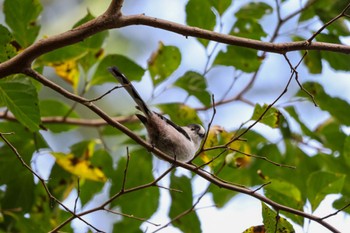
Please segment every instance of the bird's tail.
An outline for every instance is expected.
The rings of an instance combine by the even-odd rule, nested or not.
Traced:
[[[108,69],[115,78],[122,84],[125,89],[135,101],[138,107],[137,108],[141,111],[147,116],[151,115],[152,113],[139,94],[132,84],[125,76],[125,75],[120,72],[117,67],[113,66],[115,67],[109,67]]]

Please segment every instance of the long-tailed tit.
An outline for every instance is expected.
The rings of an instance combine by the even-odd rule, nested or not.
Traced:
[[[137,104],[137,108],[145,115],[135,114],[145,126],[148,132],[150,143],[163,152],[177,160],[184,162],[188,162],[192,159],[199,148],[202,140],[205,135],[205,130],[201,125],[195,124],[191,124],[187,126],[181,127],[160,114],[150,110],[131,83],[116,67],[110,67],[108,70],[116,77]]]

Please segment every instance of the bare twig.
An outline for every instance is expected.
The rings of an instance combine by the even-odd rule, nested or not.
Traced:
[[[350,2],[342,11],[340,14],[333,18],[322,26],[306,41],[310,44],[311,44],[312,40],[319,34],[327,27],[333,23],[340,18],[344,16],[346,16],[346,12],[350,7]]]
[[[106,211],[110,213],[111,213],[125,217],[130,218],[144,222],[146,222],[152,225],[156,226],[160,226],[160,224],[152,223],[154,222],[149,221],[145,218],[136,217],[136,216],[128,214],[117,212],[113,210],[107,209],[103,209]]]
[[[78,176],[77,183],[77,194],[76,198],[74,202],[74,211],[73,211],[76,215],[76,210],[78,201],[80,196],[80,180]]]
[[[184,191],[177,189],[171,188],[162,186],[157,184],[156,186],[163,189],[170,191],[182,193]]]
[[[299,74],[297,70],[298,67],[301,63],[307,54],[307,50],[303,55],[301,59],[300,59],[298,63],[294,68],[286,54],[284,54],[284,57],[290,67],[292,74],[296,75],[295,76],[295,79],[297,83],[301,90],[307,94],[312,100],[315,106],[315,107],[319,107],[318,106],[314,97],[310,92],[305,89],[299,81]]]
[[[342,208],[338,210],[333,213],[330,214],[326,216],[321,218],[323,220],[336,215],[340,212],[344,210],[350,206],[350,203],[349,203],[343,207]]]
[[[193,159],[189,162],[192,162],[203,150],[203,149],[208,137],[210,129],[216,114],[215,101],[214,95],[210,96],[212,97],[212,107],[213,111],[211,119],[208,124],[207,129],[207,133],[205,135],[204,139],[202,141],[200,148],[197,152]]]
[[[172,223],[189,214],[194,211],[195,211],[195,207],[199,204],[201,200],[205,195],[208,191],[210,186],[210,184],[203,193],[198,197],[196,201],[192,206],[192,207],[184,211],[172,219],[166,224],[154,231],[152,232],[154,233],[159,231],[167,227]]]
[[[282,164],[275,162],[271,160],[265,156],[261,156],[252,154],[246,153],[242,151],[229,147],[229,149],[238,153],[242,154],[246,156],[255,158],[259,159],[264,160],[276,166],[280,167],[284,167],[292,169],[293,169],[297,168],[294,166]]]
[[[129,148],[128,147],[126,148],[127,152],[127,158],[125,167],[123,177],[122,186],[120,192],[124,192],[126,183],[127,175],[128,168],[129,166],[130,156],[129,152]]]
[[[106,92],[100,96],[96,98],[88,100],[91,102],[95,102],[101,99],[112,92],[113,91],[117,89],[124,87],[122,86],[116,86]]]
[[[261,185],[257,188],[254,190],[253,191],[253,192],[257,192],[258,191],[264,187],[272,183],[271,182],[271,181],[268,182]]]
[[[60,116],[52,116],[48,117],[42,117],[40,121],[44,124],[64,124],[81,126],[90,127],[99,127],[108,125],[108,124],[105,120],[101,119],[94,119],[72,118],[68,118]],[[134,116],[123,116],[113,117],[112,120],[116,121],[122,124],[124,123],[128,123],[137,121],[137,117],[133,115]],[[5,119],[9,121],[18,121],[18,119],[11,114],[10,114],[5,111],[6,112],[0,112],[0,119]]]
[[[105,207],[121,196],[126,194],[154,186],[155,187],[157,187],[157,183],[162,179],[170,172],[176,167],[172,166],[156,179],[153,180],[153,181],[146,184],[131,188],[127,189],[122,189],[117,193],[99,206],[96,207],[80,213],[76,216],[83,217],[82,216],[98,211],[105,210],[107,209]],[[60,224],[60,225],[55,228],[55,232],[62,228],[76,218],[75,217],[75,216],[72,216],[66,220]]]
[[[245,134],[259,122],[260,122],[265,115],[268,111],[268,110],[272,108],[278,100],[282,98],[282,97],[287,91],[292,79],[294,75],[294,73],[292,73],[286,84],[284,89],[278,97],[270,104],[269,104],[263,112],[258,118],[255,122],[250,125],[244,130],[228,142],[225,146],[227,146],[233,142],[239,139],[239,138]]]

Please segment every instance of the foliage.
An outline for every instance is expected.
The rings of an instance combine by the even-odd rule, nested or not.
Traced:
[[[55,50],[48,49],[32,63],[32,69],[60,86],[55,86],[33,75],[15,73],[0,80],[0,131],[3,141],[0,145],[0,232],[23,232],[72,231],[71,221],[97,211],[103,211],[119,216],[114,225],[114,232],[139,232],[157,224],[148,221],[158,209],[163,210],[160,193],[163,177],[170,177],[170,184],[166,189],[170,194],[169,224],[185,232],[201,232],[201,224],[196,207],[203,196],[210,195],[217,209],[225,207],[240,191],[262,200],[263,227],[246,226],[246,232],[252,232],[256,227],[267,232],[295,232],[291,223],[304,226],[306,217],[323,224],[323,219],[304,214],[309,202],[313,213],[329,194],[339,194],[333,207],[350,214],[350,180],[350,137],[348,133],[350,105],[341,95],[333,96],[322,82],[315,79],[305,82],[305,76],[322,75],[329,67],[335,71],[350,71],[348,56],[344,51],[333,52],[323,49],[280,54],[279,62],[292,70],[278,77],[288,83],[283,87],[275,87],[270,78],[273,72],[264,70],[264,66],[271,61],[268,53],[243,44],[222,46],[214,40],[206,40],[197,32],[196,42],[207,57],[204,68],[198,71],[184,62],[184,57],[192,52],[166,42],[166,38],[158,38],[156,49],[147,55],[149,59],[140,61],[119,44],[120,53],[112,52],[109,40],[113,35],[104,29],[77,43],[68,43]],[[203,0],[189,0],[184,9],[187,24],[193,32],[200,28],[246,39],[274,43],[282,38],[288,41],[305,41],[315,34],[313,42],[327,42],[339,45],[350,36],[346,1],[338,0],[309,1],[304,5],[288,9],[291,5],[300,3],[293,0],[255,1]],[[179,125],[198,123],[211,127],[199,156],[193,162],[195,166],[191,174],[178,174],[173,167],[163,174],[156,173],[150,153],[128,137],[111,121],[99,120],[94,113],[114,117],[138,135],[144,136],[143,126],[122,108],[125,101],[116,97],[116,81],[106,69],[116,65],[131,81],[149,80],[152,85],[152,98],[165,97],[156,107]],[[40,16],[47,6],[41,4],[39,0],[5,0],[3,10],[5,21],[0,27],[0,62],[10,61],[40,42]],[[211,183],[200,196],[194,195],[193,180],[203,174],[232,185],[230,189]],[[223,117],[222,108],[228,109],[242,102],[251,116],[240,120],[240,125],[216,126],[218,116],[231,120],[244,110],[239,107]],[[316,126],[310,124],[308,113],[311,108],[320,109],[326,117],[316,120]],[[89,10],[84,17],[72,26],[73,32],[96,18]],[[107,195],[105,203],[86,211],[95,196],[101,193]],[[264,101],[265,95],[254,85],[261,81],[273,95],[272,101]],[[101,230],[88,220],[87,225],[94,231]],[[219,83],[219,92],[211,87],[213,81]],[[178,92],[175,99],[166,96],[173,91]],[[73,196],[76,200],[73,204],[63,203]],[[48,89],[62,94],[63,98],[51,93],[47,93]],[[44,166],[39,166],[40,157],[46,157]],[[300,89],[289,91],[292,82]],[[278,140],[271,140],[271,132],[277,134]],[[254,192],[256,188],[263,190],[263,196]],[[325,30],[318,31],[317,25],[325,25]],[[293,30],[284,25],[295,22]],[[307,72],[299,73],[299,63]],[[41,178],[41,173],[49,173],[47,179]],[[79,107],[78,103],[87,106],[88,111]],[[48,165],[50,159],[54,160],[52,168]],[[150,91],[142,86],[140,92]],[[133,39],[132,34],[123,36]],[[164,28],[177,32],[169,26]],[[207,119],[212,114],[214,121]],[[191,59],[198,59],[194,53]],[[275,208],[275,213],[267,204]]]

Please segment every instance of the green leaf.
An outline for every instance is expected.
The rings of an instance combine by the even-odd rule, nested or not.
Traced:
[[[276,232],[291,233],[295,233],[295,231],[292,225],[284,218],[280,216],[277,217],[277,214],[264,203],[262,201],[262,208],[263,222],[267,233],[268,232]],[[276,228],[277,226],[277,230]]]
[[[13,37],[9,30],[7,28],[0,24],[0,62],[3,62],[11,58],[16,55],[17,50],[15,46],[15,42]]]
[[[322,64],[321,57],[322,59],[321,52],[317,51],[308,51],[308,53],[305,57],[303,61],[305,65],[306,65],[308,69],[311,74],[318,74],[322,73]],[[302,51],[301,53],[303,53]]]
[[[313,210],[314,212],[321,202],[328,194],[339,193],[342,189],[343,188],[346,175],[342,174],[333,173],[324,171],[317,171],[310,174],[310,175],[307,180],[308,188],[307,195],[312,207],[312,212]]]
[[[348,214],[350,214],[350,208],[345,208],[344,210],[343,208],[348,205],[349,205],[350,201],[350,196],[343,196],[338,199],[334,201],[333,206],[336,209],[343,209],[343,211],[347,213]]]
[[[265,229],[264,225],[257,225],[259,226],[254,226],[250,227],[243,231],[245,232],[242,233],[264,233],[266,232]]]
[[[169,115],[172,121],[179,125],[186,125],[196,123],[201,124],[201,121],[197,114],[197,111],[190,107],[181,103],[172,103],[168,104],[162,104],[157,106],[166,114]]]
[[[90,83],[90,85],[99,85],[108,82],[117,83],[117,81],[108,70],[109,67],[113,66],[117,66],[124,75],[130,80],[140,81],[143,75],[145,70],[140,66],[137,64],[132,60],[122,55],[112,54],[113,55],[108,55],[102,59],[97,68],[97,70],[95,74],[94,74]]]
[[[248,169],[236,169],[238,168],[232,169],[234,168],[225,165],[221,171],[222,163],[220,167],[220,165],[216,166],[217,170],[221,169],[220,170],[219,178],[225,180],[225,181],[234,183],[246,186],[248,186],[252,185],[252,177],[253,177],[250,170]],[[211,185],[209,188],[209,192],[212,194],[214,203],[216,207],[221,208],[225,206],[237,193],[230,190],[223,189],[217,186]],[[221,154],[223,152],[221,151],[217,151],[217,156]]]
[[[35,186],[34,182],[34,178],[31,172],[24,167],[21,162],[7,144],[1,143],[0,150],[0,170],[4,175],[0,176],[0,184],[6,184],[6,190],[5,195],[1,200],[0,206],[4,209],[10,210],[13,209],[21,209],[21,214],[27,213],[31,210],[35,197],[34,190]],[[4,135],[7,139],[17,150],[24,162],[30,166],[32,160],[32,156],[34,152],[47,147],[47,145],[39,134],[33,133],[18,123],[16,122],[0,122],[0,128],[2,133],[7,132],[14,132],[10,135]]]
[[[267,34],[264,30],[259,22],[254,20],[255,19],[246,19],[238,18],[233,27],[231,30],[230,34],[236,36],[254,39],[259,40],[263,39],[262,38],[267,36]]]
[[[343,124],[350,126],[350,119],[348,116],[350,112],[350,106],[348,102],[336,97],[332,97],[328,95],[320,84],[313,82],[308,82],[303,84],[304,89],[305,89],[310,93],[313,95],[316,100],[317,103],[322,110],[327,111],[336,119],[340,121]],[[303,97],[310,98],[309,97],[304,91],[300,90],[297,94],[297,96],[301,96]]]
[[[82,57],[78,59],[78,61],[81,66],[85,71],[86,72],[88,72],[91,67],[100,59],[104,52],[103,48],[102,48],[106,38],[108,38],[109,32],[107,31],[102,31],[87,38],[77,44],[77,46],[79,46],[86,50],[87,53]],[[96,18],[91,14],[89,10],[88,10],[87,14],[72,27],[75,28],[85,23],[94,19]]]
[[[315,51],[309,50],[308,52],[307,50],[307,55],[304,57],[303,62],[306,66],[311,74],[320,74],[322,71],[322,56],[320,51]],[[305,41],[306,39],[302,37],[297,36],[293,36],[293,41]],[[306,51],[300,51],[301,56],[304,56],[305,52]]]
[[[289,114],[299,125],[302,131],[305,135],[317,140],[320,140],[318,136],[314,131],[310,129],[300,120],[299,115],[296,111],[294,107],[293,106],[289,106],[283,109],[289,113]]]
[[[11,172],[5,174],[11,174],[12,179],[11,184],[8,184],[6,188],[6,192],[1,204],[2,208],[7,209],[19,208],[25,213],[30,212],[31,208],[34,203],[34,188],[35,186],[32,174],[21,165],[20,169],[15,169],[19,172],[17,174],[13,174],[14,170],[13,166]],[[10,155],[17,159],[14,154],[10,152]],[[20,163],[20,161],[18,160],[14,162]]]
[[[141,231],[140,227],[141,223],[142,222],[136,222],[134,219],[130,218],[123,218],[123,220],[114,224],[113,229],[113,233],[121,233],[119,232],[128,233],[142,233],[145,231]]]
[[[38,58],[37,62],[36,60],[37,65],[50,65],[48,66],[58,65],[65,62],[73,60],[73,61],[78,59],[81,58],[87,54],[87,50],[83,47],[78,44],[74,44],[72,45],[66,46],[53,51],[45,54]]]
[[[5,0],[4,5],[5,20],[7,24],[13,31],[13,35],[18,43],[23,47],[27,47],[32,44],[38,35],[40,28],[37,24],[37,20],[42,10],[42,6],[39,0]]]
[[[50,177],[48,181],[48,185],[53,194],[54,195],[59,198],[63,199],[67,198],[67,196],[72,190],[73,187],[74,189],[77,185],[77,177],[65,170],[59,165],[55,163],[51,170]]]
[[[117,206],[121,208],[122,213],[129,214],[137,217],[148,218],[157,210],[160,193],[158,188],[152,187],[148,187],[121,196],[110,205],[113,207]],[[127,169],[127,176],[125,185],[125,189],[133,188],[142,185],[146,184],[154,180],[152,172],[152,159],[149,153],[144,150],[139,150],[130,152],[130,160]],[[110,190],[110,195],[113,196],[121,190],[127,161],[125,157],[122,157],[119,161],[117,171],[113,175],[112,186]],[[132,222],[136,225],[142,222],[135,220]]]
[[[348,2],[341,0],[324,0],[320,1],[308,0],[309,1],[305,4],[308,4],[308,8],[307,6],[301,13],[299,18],[299,22],[307,21],[308,20],[313,19],[317,17],[321,20],[321,24],[325,24],[326,23],[340,13],[345,8],[348,3]],[[330,25],[328,26],[332,27],[333,24],[338,24],[339,20],[342,21],[342,17],[340,19],[334,22]],[[327,27],[327,31],[328,29],[330,27]],[[332,28],[331,31],[333,31]]]
[[[235,15],[237,18],[246,19],[260,19],[265,15],[270,14],[273,12],[273,8],[269,5],[263,2],[251,2],[241,7],[235,14]]]
[[[232,66],[239,70],[249,73],[257,71],[261,64],[261,60],[258,56],[256,51],[251,49],[239,47],[237,46],[227,46],[227,50],[226,52],[220,51],[214,61],[214,65],[217,65]]]
[[[265,195],[276,202],[302,211],[305,203],[303,202],[301,193],[300,191],[295,185],[288,182],[284,180],[271,179],[271,184],[268,185],[264,187]]]
[[[213,30],[216,23],[216,19],[215,15],[211,9],[211,1],[209,0],[189,0],[186,6],[186,21],[189,26],[199,27],[200,28],[209,30]],[[206,46],[209,44],[208,40],[199,39],[199,42]]]
[[[346,136],[346,135],[341,128],[343,126],[338,122],[332,118],[320,124],[317,128],[316,127],[315,134],[319,136],[319,140],[323,145],[323,147],[328,148],[329,148],[334,151],[338,151],[339,152],[343,150],[344,143]]]
[[[8,108],[16,118],[20,122],[25,126],[29,128],[33,132],[38,131],[40,122],[40,113],[38,105],[38,96],[35,88],[28,78],[26,78],[22,75],[18,75],[18,76],[10,78],[2,79],[0,81],[0,99]]]
[[[333,69],[338,70],[346,71],[350,71],[350,63],[346,61],[348,58],[348,54],[339,53],[323,51],[321,53],[323,59],[325,59]],[[327,42],[337,44],[342,44],[339,37],[334,35],[322,34],[321,32],[316,38],[317,41],[322,42]]]
[[[343,156],[346,163],[346,165],[350,167],[350,136],[347,136],[345,139],[343,151],[342,156]]]
[[[337,0],[326,0],[318,1],[308,0],[308,2],[309,6],[302,11],[299,18],[299,22],[301,22],[309,20],[316,16],[321,12],[326,12],[330,13],[331,6],[336,3]],[[338,14],[340,12],[339,10]]]
[[[232,3],[232,0],[210,0],[211,5],[217,10],[220,15],[222,15]]]
[[[337,36],[349,36],[350,30],[349,32],[349,28],[347,24],[347,20],[344,18],[340,18],[338,19],[328,26],[327,25],[327,30],[329,33],[330,34]],[[321,20],[325,23],[332,19],[330,18],[329,17],[329,13],[327,12],[326,14],[327,16],[325,20]],[[321,15],[317,15],[321,18],[323,16]]]
[[[36,219],[34,221],[34,218],[31,213],[30,219],[22,213],[18,214],[14,214],[15,211],[10,214],[7,211],[7,215],[11,215],[14,219],[14,224],[11,224],[11,231],[14,232],[30,232],[43,233],[48,232],[51,230],[49,226],[49,224],[43,224],[43,221],[48,221],[53,220],[44,215],[47,213],[39,213],[42,217],[40,221]],[[1,233],[5,233],[2,230]]]
[[[77,112],[73,111],[70,112],[71,107],[65,104],[61,101],[53,100],[41,100],[39,106],[40,104],[40,108],[41,116],[44,117],[67,117],[78,118]],[[53,132],[57,133],[70,130],[77,127],[74,125],[64,124],[63,122],[56,124],[46,123],[45,126]],[[67,115],[68,111],[70,113],[68,117]]]
[[[30,131],[24,126],[18,122],[14,121],[2,121],[4,122],[0,122],[0,128],[2,133],[10,132],[14,132],[10,136],[10,138],[8,138],[13,145],[13,146],[17,148],[17,149],[20,154],[24,154],[29,157],[28,158],[24,158],[25,161],[30,163],[30,159],[34,152],[37,151],[42,148],[48,148],[48,146],[44,139],[42,137],[40,133],[34,132],[34,133]]]
[[[99,50],[102,46],[105,40],[108,36],[108,31],[103,31],[87,38],[79,44],[80,45],[83,47],[90,49]],[[75,28],[85,23],[94,19],[96,18],[91,14],[89,10],[88,10],[87,14],[72,27]]]
[[[171,203],[169,215],[170,219],[173,219],[184,212],[192,208],[193,204],[193,196],[191,184],[191,180],[185,176],[178,177],[174,175],[174,171],[171,174],[171,182],[170,187],[175,190],[179,190],[182,192],[173,192],[175,191],[170,192],[171,198]],[[197,232],[201,232],[199,219],[195,211],[191,211],[191,212],[185,215],[173,222],[173,225],[178,228],[184,232],[190,232],[194,233]]]
[[[80,193],[79,197],[82,205],[84,205],[90,201],[95,195],[102,191],[102,189],[104,185],[104,183],[100,182],[98,182],[86,179],[83,182],[79,188],[80,188]]]
[[[197,73],[192,71],[188,71],[173,84],[187,91],[189,95],[193,95],[194,96],[199,100],[206,106],[210,106],[211,100],[210,94],[206,91],[207,85],[206,79],[201,75]]]
[[[273,107],[269,108],[266,112],[266,110],[269,105],[264,104],[263,106],[256,104],[255,107],[254,112],[251,118],[251,120],[256,121],[263,115],[262,119],[259,122],[264,124],[273,128],[275,128],[279,127],[281,121],[283,116],[279,110]]]
[[[161,42],[159,42],[158,50],[153,53],[148,61],[148,69],[149,69],[154,86],[155,86],[162,82],[163,81],[173,73],[179,66],[181,62],[181,55],[180,51],[177,47],[173,46],[166,46]]]

